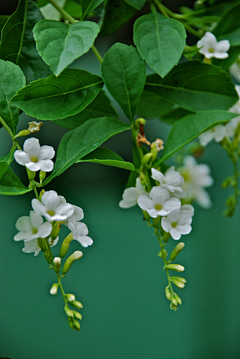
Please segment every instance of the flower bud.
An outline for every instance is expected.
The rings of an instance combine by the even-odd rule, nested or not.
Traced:
[[[139,176],[141,184],[144,186],[147,184],[147,180],[146,175],[142,172],[140,172]]]
[[[177,280],[183,283],[184,284],[187,282],[185,278],[176,276],[172,276],[171,279],[172,281],[172,279]]]
[[[64,307],[64,310],[68,317],[69,317],[73,318],[74,316],[74,311],[70,309],[66,304]]]
[[[70,301],[69,304],[77,309],[82,309],[83,307],[82,303],[78,302],[80,301],[73,300],[75,301]]]
[[[68,293],[67,295],[66,293],[66,297],[69,302],[71,302],[75,301],[75,295],[73,294]]]
[[[75,329],[74,326],[72,318],[68,316],[67,320],[68,318],[68,323],[70,327],[70,328],[74,330]]]
[[[80,331],[80,323],[75,319],[73,319],[74,329],[78,331]]]
[[[21,130],[15,137],[14,135],[14,138],[27,136],[28,135],[32,132],[26,129],[23,129],[25,130]]]
[[[166,244],[170,238],[170,233],[164,232],[163,239],[163,240]]]
[[[173,261],[175,259],[185,246],[185,243],[181,242],[179,243],[178,243],[172,252],[170,257],[170,261]]]
[[[69,270],[74,261],[80,259],[82,257],[83,253],[80,251],[76,251],[71,255],[69,256],[65,262],[65,263],[62,270],[62,274],[65,275]]]
[[[53,261],[53,266],[56,274],[57,272],[57,275],[60,271],[61,267],[61,258],[59,257],[55,257]]]
[[[139,126],[140,125],[145,125],[147,121],[143,118],[139,117],[141,118],[138,118],[135,122],[135,124],[138,128]]]
[[[29,181],[33,181],[35,177],[36,173],[37,172],[31,171],[27,168],[26,168],[29,180]]]
[[[45,252],[47,248],[46,247],[46,243],[45,238],[39,238],[37,239],[38,243],[38,244],[42,251]]]
[[[172,297],[172,299],[171,300],[173,305],[176,306],[178,305],[178,302],[176,298]]]
[[[40,193],[39,196],[39,198],[38,198],[41,203],[41,199],[43,195],[45,192],[44,188]]]
[[[82,316],[79,312],[75,311],[74,312],[75,319],[76,318],[80,320],[82,319]]]
[[[180,297],[175,293],[174,292],[174,296],[180,306],[182,303],[182,301]]]
[[[59,222],[55,222],[53,226],[53,228],[51,234],[50,234],[53,241],[57,238],[61,228]]]
[[[45,180],[46,174],[46,172],[45,172],[41,170],[40,169],[39,178],[41,183]]]
[[[179,272],[183,272],[185,269],[182,265],[176,264],[167,264],[167,265],[163,267],[166,269],[167,269]]]
[[[70,243],[73,239],[73,236],[72,231],[64,240],[62,243],[60,250],[59,256],[62,258],[65,256],[69,248]]]
[[[56,283],[54,283],[51,288],[50,290],[50,294],[52,295],[56,295],[58,290],[58,284]]]
[[[169,288],[168,285],[165,289],[165,294],[167,299],[170,301],[172,296],[171,297],[171,293]]]
[[[157,228],[159,226],[160,220],[160,216],[159,216],[155,218],[153,218],[153,226]]]
[[[153,154],[150,152],[151,153],[146,153],[143,157],[141,161],[142,166],[143,165],[147,164],[150,160]]]
[[[158,253],[158,256],[162,258],[166,257],[168,253],[164,248],[163,250]]]
[[[182,282],[175,279],[172,279],[173,284],[175,284],[178,288],[183,289],[185,286],[186,285]]]
[[[143,210],[142,209],[143,215],[144,217],[147,222],[149,222],[151,218],[147,211]]]

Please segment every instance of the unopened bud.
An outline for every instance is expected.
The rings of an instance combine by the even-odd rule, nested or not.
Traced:
[[[173,305],[176,306],[178,305],[178,302],[176,298],[172,297],[171,302],[172,300]]]
[[[182,265],[176,264],[167,264],[167,265],[163,267],[166,269],[167,269],[179,272],[183,272],[185,269]]]
[[[62,258],[65,256],[69,248],[70,243],[73,239],[73,236],[72,231],[64,240],[62,243],[60,250],[59,256]]]
[[[60,271],[61,267],[61,258],[59,257],[55,257],[53,261],[53,266],[56,274],[57,272],[57,275]]]
[[[81,258],[83,254],[81,251],[76,251],[71,255],[69,256],[65,262],[65,263],[62,270],[62,274],[65,275],[69,270],[74,261],[75,261]]]
[[[140,181],[143,186],[147,184],[147,181],[146,176],[142,171],[139,175]]]
[[[74,330],[75,329],[74,326],[73,319],[72,318],[68,316],[67,320],[68,318],[68,323],[70,327],[70,328]]]
[[[67,295],[66,293],[66,296],[67,300],[71,302],[75,301],[75,295],[73,294],[68,293]]]
[[[21,131],[15,136],[14,137],[14,138],[27,136],[28,135],[32,132],[26,129],[25,129]]]
[[[74,315],[74,311],[70,309],[66,304],[64,307],[64,310],[68,317],[72,317],[73,319]]]
[[[172,276],[171,279],[171,280],[175,279],[173,280],[177,280],[185,284],[187,282],[185,278],[176,276]]]
[[[150,160],[153,154],[150,152],[151,153],[146,153],[143,157],[141,161],[142,166],[143,165],[147,164]]]
[[[75,319],[73,319],[74,329],[78,331],[80,331],[80,323]]]
[[[153,218],[153,226],[157,228],[159,226],[160,220],[160,216],[159,216],[155,218]]]
[[[82,309],[83,307],[82,303],[78,301],[74,300],[74,301],[69,302],[69,304],[77,309]]]
[[[182,303],[182,301],[180,297],[175,293],[174,292],[174,296],[180,306]]]
[[[162,258],[163,258],[167,256],[168,252],[164,249],[162,250],[158,253],[158,256]]]
[[[58,290],[58,284],[56,283],[54,283],[51,288],[50,290],[50,294],[52,295],[56,295]]]
[[[135,122],[135,123],[139,128],[139,125],[145,125],[146,124],[146,120],[143,118],[138,118]]]
[[[173,284],[175,284],[178,288],[183,289],[185,286],[186,285],[182,282],[175,279],[172,279]]]
[[[61,227],[59,223],[60,222],[55,222],[53,226],[52,231],[50,235],[53,241],[57,238],[60,231]]]
[[[45,252],[47,248],[46,245],[46,243],[45,238],[39,238],[37,239],[38,243],[38,244],[42,251]]]
[[[35,171],[30,171],[27,167],[27,172],[29,180],[29,181],[33,181],[35,177],[36,173]]]
[[[147,211],[143,210],[142,210],[144,218],[145,218],[145,220],[149,222],[151,218]]]
[[[46,172],[45,172],[41,170],[40,171],[39,176],[40,182],[43,182],[45,180],[46,176]]]
[[[163,239],[163,240],[166,244],[170,238],[170,233],[164,232]]]
[[[185,243],[181,242],[179,243],[178,243],[172,252],[170,257],[170,261],[173,261],[175,259],[185,246]]]
[[[166,287],[165,290],[165,294],[167,299],[170,301],[172,296],[171,297],[171,293],[169,287]]]
[[[74,315],[77,319],[81,320],[82,318],[82,316],[79,312],[75,311],[74,310]]]

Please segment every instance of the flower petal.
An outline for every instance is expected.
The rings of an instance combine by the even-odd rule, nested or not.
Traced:
[[[50,160],[40,160],[39,159],[38,164],[40,168],[40,170],[41,170],[45,172],[49,172],[53,170],[54,165],[53,161],[49,159]]]
[[[50,146],[45,145],[40,147],[39,155],[39,159],[42,160],[49,160],[53,158],[55,154],[54,148],[51,146]]]
[[[43,219],[42,216],[37,213],[33,211],[30,211],[30,223],[33,228],[37,228],[43,223]]]
[[[146,209],[150,208],[154,207],[154,202],[146,195],[141,195],[137,198],[137,202],[140,208],[144,210],[148,210]]]
[[[15,225],[18,231],[23,232],[28,232],[32,230],[32,227],[30,221],[30,217],[26,216],[21,216],[23,217],[20,217],[17,221]]]
[[[23,147],[24,152],[28,153],[30,157],[35,156],[33,157],[38,157],[39,152],[40,148],[39,140],[36,138],[30,138],[26,140],[25,141]]]
[[[30,158],[28,154],[25,152],[20,150],[16,150],[14,153],[14,157],[17,163],[19,163],[21,165],[26,166],[26,164],[30,162]]]
[[[54,209],[59,205],[60,201],[59,197],[56,191],[50,190],[51,191],[46,191],[43,195],[41,199],[41,202],[49,209]]]
[[[77,240],[83,247],[87,247],[93,244],[93,240],[88,236],[79,236]]]
[[[43,223],[38,229],[38,237],[43,238],[45,238],[49,236],[52,230],[52,226],[51,223],[47,222]]]
[[[32,199],[32,202],[31,202],[33,210],[38,214],[46,216],[45,215],[46,211],[46,207],[37,199]]]

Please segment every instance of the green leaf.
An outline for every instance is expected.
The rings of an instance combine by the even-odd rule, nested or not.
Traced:
[[[230,108],[238,100],[238,96],[231,78],[228,74],[219,67],[202,63],[198,61],[189,61],[177,65],[163,81],[158,75],[150,75],[147,77],[145,90],[150,91],[178,105],[191,111],[212,110],[225,110]]]
[[[206,16],[206,15],[210,16],[214,16],[221,17],[221,16],[225,10],[226,10],[232,5],[236,3],[236,1],[227,1],[229,2],[224,2],[220,3],[210,6],[202,7],[201,9],[193,10],[184,6],[185,7],[180,7],[180,12],[182,13],[186,13],[196,16],[195,13],[196,12],[198,16]]]
[[[82,20],[96,8],[105,0],[80,0],[80,4],[82,7]]]
[[[121,0],[104,0],[106,1],[105,10],[103,14],[103,18],[99,21],[102,25],[100,34],[104,36],[111,34],[115,32],[122,27],[123,24],[130,20],[135,13],[136,11],[133,7],[129,6],[125,1]]]
[[[239,46],[240,44],[240,26],[239,22],[240,14],[240,5],[239,3],[227,8],[227,10],[223,13],[222,17],[216,26],[212,31],[212,33],[216,36],[218,40],[226,39],[230,41],[231,46]]]
[[[2,30],[1,34],[0,57],[1,59],[6,60],[12,61],[12,62],[17,64],[21,51],[23,40],[24,31],[25,31],[27,11],[27,0],[19,0],[18,6],[16,10],[9,18]]]
[[[20,68],[16,65],[9,61],[0,60],[0,115],[4,120],[10,128],[15,135],[16,131],[16,127],[18,122],[18,118],[20,110],[13,105],[14,104],[9,104],[10,99],[15,95],[18,90],[25,86],[25,78]]]
[[[131,6],[137,10],[140,10],[143,6],[145,4],[146,0],[124,0],[127,4]]]
[[[44,183],[44,185],[50,182],[54,178],[61,174],[77,161],[91,152],[101,145],[105,141],[109,138],[116,134],[126,130],[130,129],[130,126],[123,123],[114,118],[102,117],[100,118],[91,119],[85,122],[74,130],[67,132],[62,138],[58,148],[56,162],[52,173],[50,177],[48,177]]]
[[[31,191],[31,189],[26,188],[22,183],[20,180],[8,165],[6,162],[0,162],[0,195],[19,195],[24,194]]]
[[[12,162],[14,158],[14,153],[16,149],[16,147],[17,146],[13,145],[9,153],[6,155],[0,158],[0,162],[4,162],[8,164],[6,165],[10,165]]]
[[[100,90],[100,91],[96,97],[84,110],[77,114],[60,120],[56,120],[53,122],[61,126],[69,129],[73,129],[79,126],[86,121],[92,118],[103,117],[103,116],[110,117],[118,117],[113,107],[111,106],[109,98],[106,95],[103,90]]]
[[[33,30],[35,40],[38,52],[42,57],[46,64],[48,64],[55,75],[57,76],[70,64],[75,60],[87,52],[92,46],[99,31],[99,27],[96,23],[89,21],[83,21],[72,24],[64,23],[52,20],[40,20],[35,26]]]
[[[136,45],[141,56],[154,71],[163,77],[167,75],[172,68],[177,64],[185,47],[185,43],[186,33],[183,25],[177,21],[163,16],[155,12],[140,17],[135,21],[134,28],[134,42]]]
[[[82,8],[80,4],[73,0],[67,0],[63,8],[67,13],[76,19],[81,19],[82,17]]]
[[[0,31],[1,31],[7,21],[9,17],[9,15],[0,15]]]
[[[33,82],[21,90],[11,99],[11,103],[25,111],[27,115],[43,120],[53,120],[60,119],[77,114],[92,102],[100,90],[103,84],[102,80],[99,76],[91,74],[86,71],[77,69],[66,69],[63,73],[58,76],[52,75],[45,79],[41,79]]]
[[[157,95],[151,92],[147,91],[144,90],[142,94],[141,98],[136,111],[139,116],[145,118],[155,118],[161,116],[168,111],[173,107],[173,104],[167,100],[163,98],[161,98]]]
[[[134,171],[135,169],[134,165],[130,162],[127,162],[123,160],[120,156],[111,150],[106,148],[98,148],[82,158],[76,162],[89,162],[110,166],[112,166],[124,169],[131,171]]]
[[[166,123],[171,125],[175,123],[176,121],[180,120],[180,119],[188,114],[195,113],[188,110],[178,107],[177,108],[174,106],[175,107],[168,112],[162,115],[161,114],[160,120]]]
[[[30,0],[27,2],[21,0],[15,13],[10,17],[2,31],[2,37],[0,49],[0,58],[11,61],[19,65],[26,77],[28,83],[37,79],[49,76],[51,72],[47,65],[43,62],[36,49],[36,45],[33,36],[32,29],[37,22],[43,18],[36,4]]]
[[[169,134],[163,150],[162,156],[155,166],[157,166],[161,163],[165,161],[173,155],[185,145],[190,142],[196,138],[202,133],[210,129],[215,126],[228,121],[233,118],[237,116],[237,114],[234,114],[227,111],[222,111],[199,111],[198,113],[190,114],[186,115],[181,119],[176,122],[172,127]]]
[[[145,64],[134,47],[119,43],[115,43],[105,55],[103,61],[101,71],[102,69],[102,77],[107,88],[112,95],[122,108],[125,114],[130,120],[132,123],[136,109],[141,97],[145,82],[146,74]]]
[[[42,7],[48,4],[49,3],[48,0],[37,0],[37,3],[38,7]]]

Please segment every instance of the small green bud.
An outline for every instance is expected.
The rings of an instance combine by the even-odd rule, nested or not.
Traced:
[[[74,311],[70,309],[66,304],[64,307],[64,310],[68,317],[72,317],[73,319],[74,315]]]
[[[82,319],[82,316],[79,312],[75,311],[74,312],[75,319],[76,318],[80,320]]]
[[[53,225],[52,231],[50,235],[52,239],[53,242],[56,238],[57,238],[60,231],[61,227],[59,223],[60,222],[55,222]]]
[[[26,168],[28,176],[30,182],[34,180],[36,173],[37,172],[31,171],[27,168]]]
[[[185,247],[185,243],[181,242],[179,243],[178,243],[172,252],[170,257],[170,261],[173,261],[183,249]]]
[[[170,304],[170,309],[176,311],[177,311],[178,307],[179,306],[175,305],[172,301]]]
[[[76,301],[75,300],[75,295],[73,294],[68,293],[67,295],[66,293],[66,299],[70,302]]]
[[[165,289],[165,294],[167,299],[170,301],[172,296],[171,297],[171,293],[169,288],[168,285]]]
[[[68,318],[68,321],[70,328],[74,330],[75,329],[74,326],[73,319],[72,318],[68,316],[67,320]]]
[[[139,175],[140,181],[143,186],[145,186],[147,184],[147,180],[146,176],[142,171]]]
[[[63,258],[66,255],[69,248],[70,243],[73,239],[73,236],[72,231],[64,240],[62,243],[60,250],[59,257]]]
[[[172,299],[171,300],[173,305],[176,306],[178,305],[178,302],[176,298],[172,297]]]
[[[39,200],[41,203],[41,199],[43,195],[45,192],[44,188],[40,193],[39,196]]]
[[[168,254],[168,252],[164,249],[158,253],[158,256],[162,258],[166,257]]]
[[[174,294],[175,298],[177,301],[180,306],[182,303],[182,301],[180,297],[175,293]]]
[[[155,218],[153,218],[153,226],[157,228],[159,225],[161,217],[159,216]]]
[[[31,131],[26,129],[23,130],[22,130],[15,136],[14,137],[14,138],[27,136],[27,135],[31,134]]]
[[[152,219],[151,218],[147,211],[143,210],[142,209],[143,215],[144,217],[147,222],[148,222]]]
[[[163,267],[166,269],[167,269],[179,272],[183,272],[185,269],[182,265],[176,264],[167,264],[167,265]]]
[[[38,238],[37,241],[38,239],[38,244],[42,251],[45,252],[47,248],[46,247],[46,243],[45,238]]]
[[[60,271],[61,267],[61,258],[59,257],[55,257],[53,261],[53,266],[56,274],[57,272],[57,275]]]
[[[82,303],[79,302],[79,301],[73,300],[75,301],[71,301],[68,303],[77,309],[82,309],[83,307]]]
[[[164,232],[163,239],[163,240],[166,244],[170,238],[170,233]]]
[[[185,278],[176,276],[172,276],[171,279],[172,281],[172,279],[177,280],[183,283],[184,285],[187,281]]]
[[[178,288],[183,289],[185,286],[185,284],[180,281],[176,280],[177,279],[172,279],[173,284],[175,284]]]
[[[150,152],[151,153],[146,153],[143,157],[141,161],[142,166],[143,165],[146,165],[150,160],[153,154]]]
[[[78,331],[80,331],[80,323],[75,319],[73,319],[74,329]]]
[[[141,125],[145,125],[147,121],[143,118],[139,117],[141,118],[138,118],[135,122],[135,123],[137,126]]]
[[[82,257],[83,253],[80,251],[76,251],[71,255],[69,256],[65,262],[65,263],[62,270],[62,274],[65,275],[69,270],[74,261],[80,259]]]
[[[51,288],[50,290],[50,294],[52,295],[56,295],[58,290],[58,284],[56,283],[54,283]]]
[[[46,176],[46,172],[40,170],[39,177],[41,183],[45,180]]]

